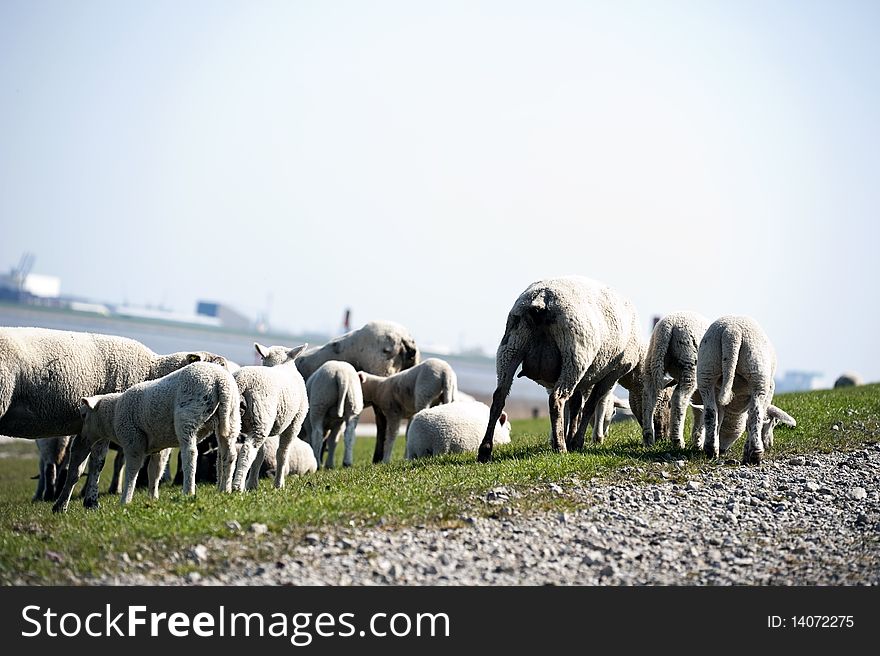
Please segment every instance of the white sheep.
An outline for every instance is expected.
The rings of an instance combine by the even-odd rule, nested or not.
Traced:
[[[281,346],[265,347],[255,342],[255,349],[262,359],[263,366],[244,366],[233,374],[241,394],[242,404],[242,428],[245,438],[239,451],[232,487],[237,490],[253,489],[257,486],[261,465],[265,456],[264,443],[267,436],[276,435],[280,436],[276,457],[281,466],[276,468],[275,488],[283,488],[288,466],[288,457],[291,441],[297,438],[308,412],[308,403],[304,380],[296,365],[296,357],[306,348],[305,344],[292,349]]]
[[[666,374],[671,376],[674,389],[669,400],[670,413],[669,422],[670,437],[676,446],[684,448],[684,432],[685,412],[697,387],[697,361],[699,345],[709,325],[709,320],[697,313],[684,311],[671,313],[662,318],[654,327],[647,349],[641,373],[643,383],[642,410],[643,441],[651,446],[659,436],[654,431],[654,419],[664,391],[670,384],[664,381]],[[691,434],[694,446],[703,445],[703,420],[701,411],[694,407],[694,421]]]
[[[336,445],[340,435],[344,433],[344,449],[343,466],[351,466],[353,462],[353,450],[357,423],[364,406],[363,394],[357,371],[350,363],[339,361],[328,361],[321,365],[306,381],[306,388],[309,402],[308,416],[304,424],[300,437],[311,444],[317,463],[321,462],[323,444],[327,444],[327,453],[326,468],[333,468]]]
[[[158,498],[158,485],[172,447],[180,446],[184,469],[183,490],[186,495],[195,495],[196,444],[213,432],[217,435],[219,446],[218,486],[221,491],[230,491],[235,454],[235,442],[241,428],[239,390],[231,374],[223,367],[212,363],[198,362],[155,380],[139,383],[122,392],[84,398],[81,403],[81,413],[83,418],[82,437],[89,441],[112,440],[121,446],[125,457],[125,481],[120,503],[126,504],[131,501],[139,471],[147,455],[161,452],[162,457],[151,459],[148,471],[151,498]]]
[[[433,405],[449,403],[453,401],[457,388],[457,376],[448,363],[438,358],[429,358],[414,367],[385,378],[362,372],[358,372],[362,387],[364,406],[373,406],[376,418],[377,430],[377,439],[373,459],[374,463],[390,461],[394,443],[402,420],[411,417],[416,413]]]
[[[324,345],[310,350],[297,358],[297,366],[305,381],[325,362],[333,360],[348,362],[357,370],[380,376],[389,376],[418,364],[419,360],[419,351],[414,340],[406,328],[394,322],[386,321],[371,321],[358,329],[336,338]]]
[[[771,404],[775,388],[776,354],[768,336],[753,318],[741,316],[723,316],[711,324],[700,342],[697,363],[697,381],[701,398],[705,429],[705,453],[713,459],[728,449],[745,428],[748,432],[743,453],[743,464],[760,464],[764,451],[772,446],[774,425],[779,422],[793,427],[797,424],[792,417]]]
[[[517,369],[522,364],[521,374],[548,388],[553,447],[559,452],[582,447],[587,423],[592,418],[594,426],[603,424],[599,414],[615,384],[636,368],[643,351],[638,316],[632,304],[608,286],[581,276],[568,276],[534,282],[520,295],[508,315],[506,329],[496,354],[497,387],[493,395],[489,420],[478,457],[482,463],[491,459],[494,425],[500,415]],[[576,392],[580,395],[567,409],[566,405]],[[566,410],[569,416],[569,427],[564,426]]]
[[[457,401],[421,410],[412,417],[406,433],[406,458],[411,459],[448,453],[476,452],[480,444],[489,415],[489,407],[480,401]],[[506,413],[502,412],[494,428],[494,444],[506,444],[510,442],[510,425]]]
[[[288,475],[302,475],[317,471],[317,461],[314,455],[311,445],[298,438],[292,440],[288,460]],[[263,469],[274,476],[277,471],[276,455],[279,441],[278,436],[273,435],[266,438],[264,445],[264,452]]]
[[[136,383],[161,377],[192,362],[209,361],[225,364],[225,358],[202,350],[159,355],[135,340],[116,336],[36,328],[0,327],[0,434],[32,439],[79,434],[82,423],[78,405],[83,397],[122,391]],[[85,507],[98,507],[98,479],[106,457],[108,442],[92,444],[88,478],[83,501]],[[89,453],[89,444],[75,437],[70,447],[70,472],[76,472]],[[69,475],[52,509],[57,512],[67,509],[77,477]]]

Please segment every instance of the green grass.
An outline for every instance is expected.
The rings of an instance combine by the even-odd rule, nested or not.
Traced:
[[[116,497],[102,496],[99,510],[85,510],[76,498],[66,515],[53,515],[50,504],[30,502],[35,487],[36,449],[25,441],[0,446],[0,585],[20,581],[33,583],[62,583],[84,576],[114,572],[123,567],[122,554],[164,564],[166,554],[184,549],[211,536],[231,536],[225,523],[235,519],[246,529],[253,522],[268,524],[270,536],[283,536],[284,543],[297,543],[299,534],[325,526],[457,524],[463,515],[489,514],[498,509],[482,502],[486,490],[503,484],[520,492],[510,503],[522,510],[569,507],[572,502],[563,496],[547,494],[545,484],[578,478],[582,480],[626,478],[653,480],[659,471],[649,463],[683,459],[689,462],[684,470],[672,472],[680,478],[700,468],[731,465],[707,462],[698,454],[662,443],[650,448],[643,447],[635,421],[614,424],[610,437],[603,446],[588,445],[582,452],[560,455],[549,450],[547,419],[513,421],[513,444],[496,449],[491,465],[478,465],[473,454],[461,454],[408,462],[402,461],[403,438],[395,443],[395,460],[389,465],[371,466],[373,439],[357,439],[354,468],[318,472],[306,477],[290,477],[283,492],[274,490],[270,481],[263,481],[256,492],[223,496],[210,486],[199,486],[196,498],[185,498],[176,487],[162,486],[158,502],[139,490],[130,506],[121,508]],[[797,429],[777,429],[775,447],[768,457],[785,459],[797,454],[853,449],[880,439],[880,384],[863,387],[776,396],[776,403],[798,419]],[[235,540],[239,553],[261,556],[261,538],[246,533]],[[194,567],[184,562],[168,566],[181,575]],[[735,444],[730,457],[739,459],[741,440]],[[106,471],[100,486],[105,490],[110,472]]]

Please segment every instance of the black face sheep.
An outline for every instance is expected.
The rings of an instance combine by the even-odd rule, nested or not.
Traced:
[[[235,452],[234,445],[241,428],[239,392],[232,375],[224,368],[215,364],[199,362],[158,379],[136,384],[124,392],[89,397],[81,400],[82,437],[90,441],[111,440],[120,445],[125,455],[125,481],[120,503],[126,504],[131,501],[138,473],[147,455],[162,452],[162,458],[152,458],[149,471],[151,497],[157,498],[159,478],[164,470],[171,447],[180,446],[184,471],[184,494],[195,495],[196,444],[212,433],[216,434],[220,449],[218,485],[222,491],[230,491]]]
[[[584,277],[570,276],[539,281],[529,286],[519,297],[509,313],[505,331],[496,355],[497,387],[493,395],[489,420],[478,458],[483,463],[491,458],[494,426],[499,418],[517,369],[522,364],[521,374],[548,388],[553,447],[561,452],[582,446],[587,423],[591,420],[596,424],[597,410],[618,381],[638,365],[643,347],[639,334],[638,316],[631,303],[609,287]],[[566,409],[567,404],[576,391],[581,398]],[[565,426],[565,412],[569,413],[569,427]]]
[[[79,434],[82,423],[79,408],[81,398],[122,391],[136,383],[161,377],[193,362],[208,361],[225,364],[225,359],[213,353],[197,351],[159,355],[135,340],[114,336],[37,328],[0,328],[0,434],[33,439]],[[98,479],[106,457],[107,442],[96,442],[92,447],[84,503],[85,507],[96,507],[98,503]],[[76,437],[71,446],[70,471],[76,471],[89,453],[89,445]],[[57,512],[67,508],[75,480],[69,476],[52,510]]]
[[[240,448],[233,483],[234,490],[244,490],[246,483],[249,489],[256,486],[264,454],[264,442],[269,435],[279,435],[276,462],[280,464],[276,467],[275,488],[283,488],[288,466],[288,458],[291,441],[297,438],[308,412],[308,403],[304,381],[296,366],[296,359],[305,348],[305,344],[292,349],[282,346],[266,347],[255,343],[255,349],[262,359],[263,366],[244,366],[233,374],[241,395],[242,405],[242,432],[246,435]]]
[[[710,325],[700,343],[697,362],[697,382],[702,401],[705,430],[705,452],[708,457],[716,458],[738,438],[744,427],[748,432],[743,453],[743,464],[759,464],[765,451],[772,443],[774,425],[779,422],[794,427],[796,420],[771,404],[775,388],[776,354],[768,336],[753,318],[741,316],[724,316]]]
[[[377,439],[373,459],[374,463],[390,461],[394,442],[400,427],[401,421],[428,407],[452,402],[457,389],[457,381],[456,374],[448,363],[438,358],[429,358],[413,368],[385,378],[362,372],[358,372],[363,393],[364,406],[373,406],[376,415]]]

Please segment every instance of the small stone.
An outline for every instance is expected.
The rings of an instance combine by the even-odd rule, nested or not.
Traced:
[[[241,525],[238,521],[233,520],[225,522],[225,525],[228,530],[235,532],[240,532],[242,529]]]
[[[861,487],[854,487],[849,490],[850,497],[856,500],[861,500],[867,498],[867,492],[865,488]]]
[[[316,545],[320,543],[320,536],[315,533],[309,533],[304,536],[304,540],[307,544],[312,545]]]
[[[257,535],[261,535],[268,532],[268,525],[261,523],[252,523],[249,528],[251,532]]]
[[[207,561],[208,555],[208,550],[206,546],[202,544],[198,544],[191,548],[188,552],[188,557],[192,560],[198,563],[202,563]]]

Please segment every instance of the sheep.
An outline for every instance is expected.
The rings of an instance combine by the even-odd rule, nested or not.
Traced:
[[[433,405],[450,403],[454,398],[457,388],[456,374],[448,363],[438,358],[430,358],[410,369],[384,378],[363,372],[358,372],[363,392],[363,401],[365,406],[373,406],[376,418],[377,430],[377,438],[373,459],[374,463],[390,461],[394,444],[402,419],[411,417],[416,413]]]
[[[254,347],[262,359],[263,366],[244,366],[233,374],[242,398],[242,428],[245,438],[240,448],[233,481],[233,488],[238,491],[256,488],[264,454],[263,443],[269,435],[280,435],[276,459],[282,465],[276,468],[275,488],[283,488],[288,466],[288,457],[291,441],[297,438],[308,412],[308,402],[304,380],[296,365],[296,358],[307,347],[306,343],[292,349],[282,346],[266,347],[254,342]]]
[[[81,436],[90,442],[112,440],[121,446],[125,456],[125,484],[119,501],[124,505],[132,500],[137,476],[148,454],[161,453],[161,457],[151,459],[148,475],[151,498],[158,498],[159,478],[164,469],[173,446],[179,446],[182,454],[184,472],[183,489],[185,495],[195,495],[196,444],[213,432],[217,435],[220,450],[218,484],[220,491],[230,492],[235,453],[234,445],[241,428],[239,391],[234,378],[225,368],[214,363],[198,362],[173,372],[161,378],[136,384],[122,392],[87,397],[81,400],[82,429]]]
[[[854,372],[843,372],[836,380],[833,386],[835,388],[858,386],[864,384],[860,375]]]
[[[493,395],[489,419],[478,457],[479,462],[488,462],[491,456],[495,423],[499,418],[517,368],[522,364],[521,376],[526,376],[548,389],[553,448],[561,452],[582,447],[588,418],[593,418],[595,435],[597,409],[617,382],[637,367],[643,348],[639,334],[638,315],[630,302],[605,284],[579,276],[568,276],[534,282],[519,296],[509,313],[504,335],[496,353],[497,387]],[[566,409],[569,416],[569,425],[566,432],[565,419]],[[576,391],[579,396],[566,408]]]
[[[476,452],[480,444],[484,428],[489,416],[489,407],[481,402],[457,400],[451,403],[421,410],[412,417],[406,433],[406,458],[411,459],[448,453]],[[506,444],[510,442],[510,424],[506,413],[502,412],[494,428],[494,444]]]
[[[697,363],[697,382],[701,398],[705,430],[704,450],[707,456],[714,459],[726,451],[746,428],[748,433],[743,452],[743,464],[760,464],[765,448],[772,447],[774,426],[779,422],[792,427],[796,426],[795,420],[783,411],[771,405],[775,388],[776,353],[768,337],[756,320],[744,316],[723,316],[708,327],[699,345]]]
[[[29,439],[77,435],[83,423],[78,409],[80,399],[94,395],[123,391],[135,383],[158,378],[193,362],[206,361],[225,364],[225,359],[213,353],[194,351],[159,355],[137,341],[123,337],[39,328],[0,327],[0,433]],[[108,442],[96,442],[92,447],[83,505],[88,508],[98,507],[98,479],[106,457]],[[76,472],[89,453],[89,445],[76,436],[70,447],[70,472]],[[77,477],[68,476],[52,509],[56,512],[66,511]]]
[[[343,467],[352,466],[355,431],[360,414],[363,410],[364,404],[360,380],[354,367],[346,362],[330,360],[321,365],[306,381],[306,387],[309,404],[308,416],[303,426],[300,437],[312,445],[316,462],[321,463],[322,449],[326,437],[327,451],[326,468],[333,468],[336,444],[344,430],[344,448]]]
[[[301,439],[297,438],[291,441],[291,446],[288,458],[289,475],[302,475],[316,471],[318,467],[311,445]],[[263,471],[274,476],[277,471],[276,455],[279,441],[278,437],[273,435],[266,438],[264,442],[264,450]]]
[[[643,386],[642,403],[643,442],[650,447],[655,441],[654,421],[661,395],[669,384],[663,381],[667,373],[672,377],[675,389],[669,401],[670,412],[669,429],[671,439],[678,448],[684,448],[684,423],[686,409],[697,388],[697,357],[700,342],[709,324],[709,320],[697,313],[684,311],[668,314],[655,325],[648,345],[641,373]],[[692,441],[695,446],[703,444],[703,421],[701,411],[694,407],[694,421],[691,433]]]
[[[407,330],[399,324],[388,321],[372,321],[357,329],[334,339],[322,346],[312,349],[297,359],[297,366],[305,381],[322,365],[329,360],[346,361],[358,371],[362,370],[378,376],[389,376],[414,366],[419,362],[419,351],[414,340]]]

